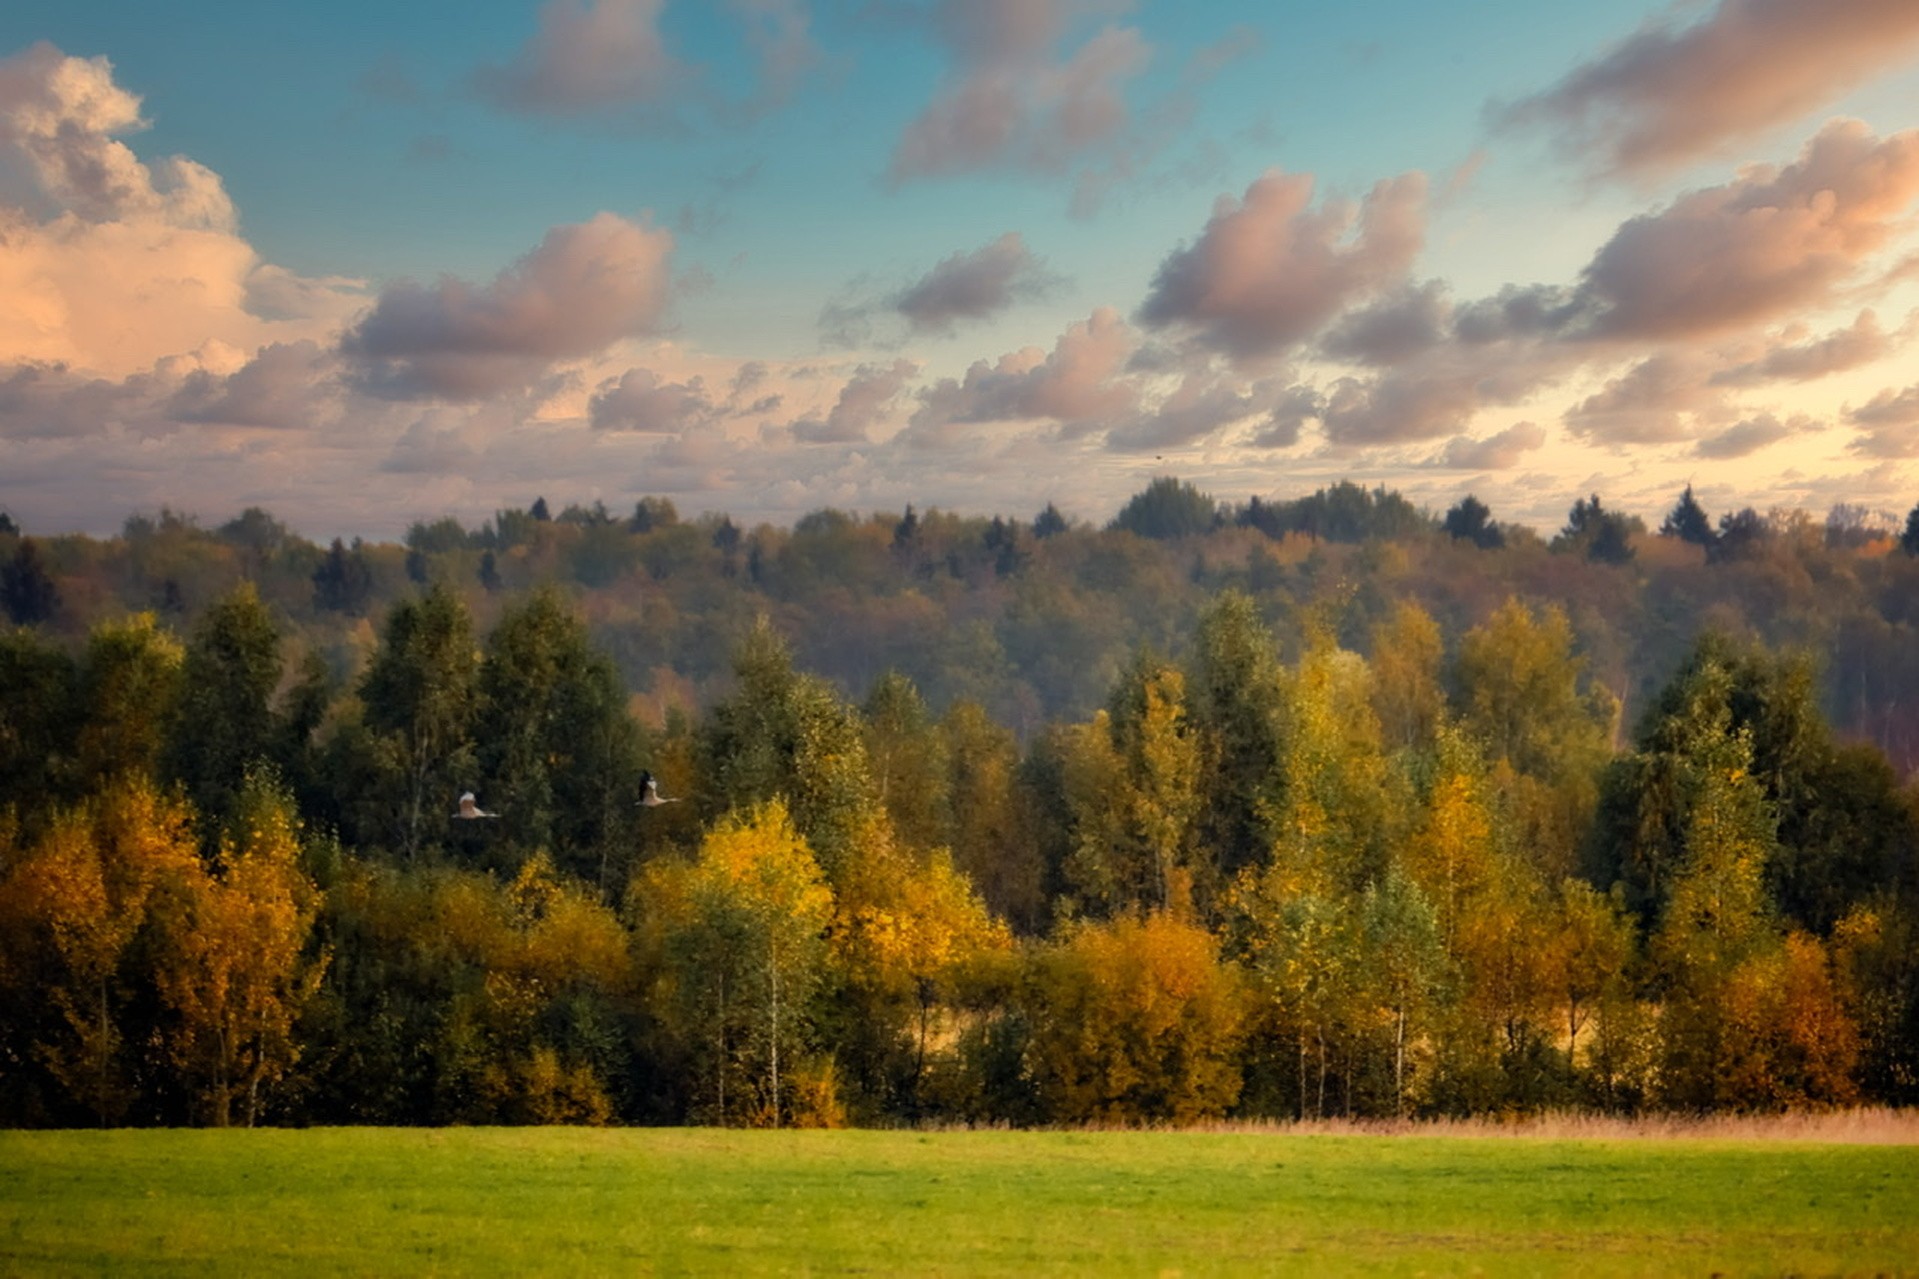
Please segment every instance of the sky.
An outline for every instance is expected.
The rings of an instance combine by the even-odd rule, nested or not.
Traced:
[[[1327,5],[1066,0],[586,0],[293,4],[13,0],[0,10],[0,506],[30,533],[115,533],[129,515],[171,508],[212,525],[259,505],[307,536],[388,539],[447,515],[476,527],[502,508],[669,498],[681,512],[787,524],[811,510],[1031,515],[1047,505],[1100,524],[1154,476],[1173,474],[1224,500],[1295,497],[1340,479],[1395,488],[1438,514],[1470,492],[1505,520],[1552,532],[1582,494],[1657,521],[1687,483],[1709,509],[1854,506],[1902,520],[1919,486],[1919,0],[1690,0],[1547,7],[1511,0]]]

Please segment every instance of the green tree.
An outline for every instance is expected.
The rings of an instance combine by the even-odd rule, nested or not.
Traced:
[[[919,690],[908,677],[891,670],[874,683],[863,708],[863,735],[869,767],[896,834],[911,847],[928,849],[949,843],[948,766],[941,737],[937,734]]]
[[[67,793],[79,714],[76,705],[80,675],[73,660],[62,647],[32,629],[0,629],[0,813],[11,812],[32,831]]]
[[[1914,509],[1909,512],[1898,542],[1900,548],[1908,557],[1919,557],[1919,505],[1915,505]]]
[[[1240,592],[1223,592],[1200,616],[1186,688],[1189,712],[1202,744],[1198,844],[1216,860],[1216,877],[1228,883],[1241,868],[1263,862],[1270,853],[1276,832],[1271,824],[1283,747],[1281,731],[1282,695],[1279,664],[1271,635],[1257,615],[1252,599]]]
[[[279,629],[253,584],[247,581],[216,602],[202,616],[190,636],[182,664],[181,693],[169,730],[163,761],[164,776],[180,784],[204,824],[203,839],[210,847],[227,824],[249,772],[263,762],[272,762],[281,733],[273,701],[283,670]]]
[[[123,621],[101,623],[92,630],[81,668],[79,698],[82,720],[77,747],[78,767],[89,791],[109,779],[156,774],[165,744],[169,717],[181,690],[185,649],[171,633],[159,628],[152,613],[141,613]]]
[[[15,625],[31,626],[50,620],[60,606],[59,591],[41,560],[37,543],[31,538],[20,538],[7,562],[0,564],[0,605]]]
[[[1578,499],[1570,510],[1567,524],[1552,544],[1554,550],[1578,552],[1593,561],[1622,565],[1632,560],[1635,553],[1631,543],[1632,534],[1643,531],[1636,518],[1604,509],[1599,495],[1595,493],[1588,499]]]
[[[1498,549],[1504,545],[1504,535],[1498,525],[1492,521],[1490,509],[1469,493],[1446,512],[1441,530],[1454,539],[1470,541],[1481,549]]]
[[[1364,980],[1391,1026],[1394,1113],[1403,1117],[1407,1102],[1407,1074],[1411,1054],[1438,998],[1446,974],[1447,956],[1441,943],[1439,919],[1431,901],[1411,878],[1392,866],[1382,882],[1368,884],[1359,904],[1358,918]]]
[[[1712,527],[1709,516],[1694,496],[1692,485],[1688,484],[1674,507],[1666,516],[1659,530],[1660,537],[1671,537],[1706,548],[1709,553],[1715,548],[1718,538]]]
[[[359,692],[382,764],[392,770],[392,785],[381,788],[381,806],[392,805],[391,836],[409,860],[442,829],[450,797],[470,783],[474,769],[474,744],[471,736],[480,658],[465,604],[443,585],[435,585],[421,600],[400,602],[388,615],[380,644],[360,681]]]
[[[314,605],[317,610],[354,614],[362,612],[372,592],[372,574],[359,540],[348,550],[339,538],[334,538],[325,556],[312,575]]]
[[[560,868],[609,888],[630,844],[644,744],[638,724],[627,714],[625,693],[614,665],[591,644],[584,625],[552,588],[543,588],[508,611],[487,641],[478,676],[479,708],[473,724],[482,788],[502,817],[503,835],[524,854],[546,848]]]
[[[1490,760],[1506,759],[1522,774],[1553,782],[1593,776],[1608,757],[1617,702],[1606,689],[1585,679],[1585,659],[1575,654],[1575,637],[1563,609],[1548,604],[1538,616],[1514,597],[1463,638],[1452,674],[1463,728],[1484,742]]]
[[[1111,527],[1153,540],[1168,540],[1207,533],[1219,525],[1220,515],[1216,500],[1174,477],[1162,476],[1153,479],[1144,490],[1132,497],[1115,518]]]

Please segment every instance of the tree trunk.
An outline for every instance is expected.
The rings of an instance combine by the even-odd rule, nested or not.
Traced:
[[[773,1127],[777,1129],[780,1125],[779,994],[778,971],[776,950],[769,946],[769,970],[771,993],[770,1022],[771,1030],[771,1048],[770,1059],[771,1071]]]
[[[1405,1011],[1402,1007],[1396,1010],[1395,1025],[1395,1101],[1396,1117],[1404,1118],[1403,1077],[1404,1055]]]

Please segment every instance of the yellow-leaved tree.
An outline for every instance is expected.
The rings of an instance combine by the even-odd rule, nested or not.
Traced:
[[[308,947],[322,895],[302,867],[298,824],[291,797],[270,772],[252,771],[238,795],[232,833],[221,840],[218,869],[186,877],[177,914],[168,920],[154,975],[161,1000],[174,1017],[168,1047],[182,1079],[192,1090],[203,1119],[222,1128],[234,1122],[236,1101],[247,1127],[259,1121],[265,1090],[285,1076],[300,1055],[293,1030],[300,1012],[319,986],[329,957]]]
[[[834,898],[806,841],[796,831],[783,800],[774,799],[727,815],[705,836],[692,863],[660,861],[649,867],[638,888],[638,906],[653,941],[708,1111],[718,1122],[779,1126],[788,1112],[795,1067],[808,1047],[812,997],[823,976],[827,951],[826,930],[833,913]]]
[[[82,808],[59,814],[46,832],[0,882],[0,983],[21,1018],[11,1029],[26,1032],[23,1046],[49,1070],[59,1085],[103,1125],[122,1119],[137,1095],[131,1019],[145,978],[133,956],[137,940],[157,915],[164,915],[202,876],[187,806],[159,795],[142,774],[111,785]]]
[[[1025,1056],[1044,1114],[1058,1123],[1198,1122],[1219,1117],[1237,1100],[1242,1081],[1238,1057],[1243,1035],[1244,1000],[1236,968],[1220,962],[1214,939],[1207,931],[1166,911],[1079,927],[1037,955],[1025,995],[1032,1033]]]

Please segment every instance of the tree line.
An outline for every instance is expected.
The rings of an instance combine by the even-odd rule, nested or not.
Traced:
[[[1913,1101],[1919,1090],[1919,798],[1877,748],[1834,737],[1812,658],[1706,628],[1628,725],[1565,608],[1512,595],[1460,632],[1404,597],[1381,608],[1358,643],[1337,592],[1277,623],[1251,591],[1215,590],[1178,646],[1137,645],[1089,712],[1017,731],[976,698],[930,699],[910,676],[883,670],[855,700],[803,664],[772,619],[755,619],[728,645],[726,681],[706,706],[647,719],[581,610],[594,600],[549,586],[501,597],[490,625],[444,579],[423,586],[359,629],[357,664],[344,680],[248,582],[214,599],[181,634],[148,612],[97,622],[78,645],[26,626],[0,634],[0,1119],[11,1124],[589,1122],[766,1124],[1188,1122],[1216,1118],[1513,1113],[1545,1108],[1743,1110]],[[464,790],[497,817],[455,817]],[[672,803],[642,805],[648,776]]]

